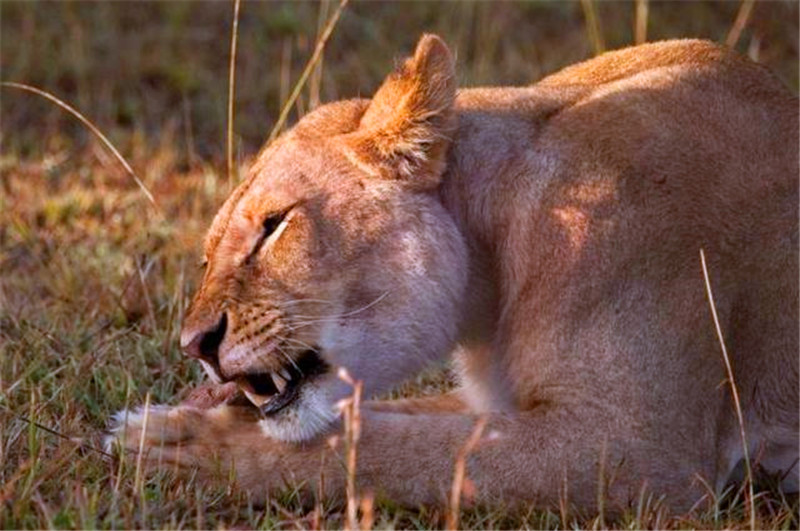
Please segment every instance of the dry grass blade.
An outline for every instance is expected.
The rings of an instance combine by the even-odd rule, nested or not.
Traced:
[[[62,100],[50,93],[39,88],[24,84],[15,82],[0,82],[0,86],[19,89],[38,95],[52,102],[73,116],[86,126],[111,152],[121,164],[127,172],[134,180],[149,201],[158,212],[158,207],[152,194],[136,174],[130,165],[102,132],[89,120],[82,114],[74,108]]]
[[[735,408],[740,431],[746,470],[746,480],[749,494],[748,507],[750,523],[750,529],[756,529],[755,516],[755,502],[752,472],[742,411],[737,387],[735,381],[733,371],[727,351],[717,313],[710,281],[705,257],[703,249],[700,249],[700,257],[709,304],[721,349],[733,398]]]
[[[736,46],[741,35],[741,34],[748,22],[756,0],[743,0],[742,2],[736,18],[729,32],[725,42],[727,46],[732,48]]]
[[[235,71],[236,55],[238,35],[238,26],[240,7],[240,0],[234,0],[234,11],[232,27],[229,68],[228,100],[227,129],[227,165],[228,183],[230,187],[237,179],[234,166],[234,140],[233,136],[234,124],[235,77]]]
[[[144,445],[145,437],[148,425],[150,408],[150,394],[147,393],[144,406],[143,421],[138,448],[134,480],[134,489],[137,493],[140,491],[142,484],[142,460],[144,453]]]
[[[321,57],[326,44],[332,33],[341,15],[349,0],[341,0],[339,5],[336,10],[328,21],[316,44],[315,49],[300,77],[294,87],[291,94],[284,104],[278,119],[269,136],[266,144],[268,145],[277,137],[284,125],[293,105],[299,96],[305,84]]]
[[[649,4],[649,0],[636,0],[636,10],[635,33],[635,44],[642,44],[646,42],[647,38],[648,12]]]
[[[310,77],[309,84],[309,109],[312,110],[319,106],[321,101],[320,95],[321,91],[322,76],[324,56],[321,56]],[[317,25],[317,41],[324,29],[324,24],[327,19],[330,5],[330,0],[321,0]]]
[[[354,380],[344,368],[339,368],[338,377],[353,387],[353,394],[351,398],[346,399],[341,402],[341,409],[344,417],[345,435],[346,466],[347,470],[346,489],[347,504],[345,529],[354,530],[359,529],[357,514],[359,503],[356,491],[355,479],[357,462],[357,447],[361,432],[360,406],[363,382]]]
[[[594,0],[581,0],[581,4],[584,12],[586,27],[593,49],[595,55],[599,55],[605,51],[605,45],[603,39],[598,17],[595,8]]]
[[[487,422],[487,418],[483,416],[478,419],[472,433],[466,442],[459,451],[456,459],[454,477],[452,484],[450,500],[446,522],[446,529],[451,530],[458,529],[459,521],[461,495],[465,484],[466,463],[466,459],[473,450],[480,440]]]

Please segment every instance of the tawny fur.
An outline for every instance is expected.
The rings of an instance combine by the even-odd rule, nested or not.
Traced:
[[[477,413],[484,413],[497,439],[479,445],[466,462],[478,502],[556,506],[561,501],[591,511],[601,493],[608,508],[625,509],[645,492],[663,497],[669,508],[683,511],[708,498],[703,482],[720,491],[744,453],[700,268],[699,251],[704,250],[743,409],[750,454],[771,471],[785,471],[787,489],[798,487],[798,101],[767,70],[725,49],[703,41],[668,41],[614,52],[566,69],[530,87],[456,90],[452,57],[441,39],[425,35],[412,58],[388,78],[373,100],[339,101],[316,110],[261,154],[247,178],[221,209],[206,240],[207,271],[183,327],[184,345],[215,325],[225,311],[229,325],[219,353],[220,376],[229,380],[249,370],[276,370],[309,345],[321,346],[324,359],[363,380],[368,395],[385,390],[432,362],[454,354],[463,379],[462,392],[441,397],[364,405],[357,485],[406,505],[446,503],[456,453],[473,430]],[[322,473],[327,497],[343,494],[344,469],[325,439],[341,430],[337,422],[283,442],[264,435],[271,430],[250,409],[203,398],[196,403],[150,411],[145,440],[149,460],[197,467],[208,476],[232,466],[239,486],[262,496],[296,480],[313,492]],[[282,234],[253,255],[265,215],[291,209]],[[332,374],[314,382],[314,391],[331,405],[350,389]],[[137,449],[144,425],[141,414],[118,426],[129,448]],[[286,437],[298,426],[285,421]]]

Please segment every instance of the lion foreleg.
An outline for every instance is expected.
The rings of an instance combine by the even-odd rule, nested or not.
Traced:
[[[356,480],[359,491],[368,491],[406,506],[444,506],[449,502],[458,455],[463,455],[468,487],[463,493],[478,503],[532,503],[543,508],[574,504],[583,508],[596,508],[602,499],[606,510],[620,510],[637,500],[646,486],[655,494],[670,493],[674,509],[685,509],[699,499],[700,486],[690,484],[697,464],[680,462],[682,457],[659,451],[658,441],[636,440],[634,444],[623,438],[611,436],[596,415],[591,422],[575,414],[555,408],[511,415],[487,414],[481,440],[464,456],[465,444],[476,428],[478,416],[443,412],[415,414],[377,411],[364,407],[361,417],[361,434],[357,446]],[[115,433],[126,449],[137,452],[143,440],[146,462],[163,466],[196,467],[204,478],[235,479],[238,485],[257,497],[270,495],[288,486],[299,487],[313,494],[320,492],[321,479],[325,498],[342,498],[347,474],[341,425],[329,434],[303,444],[279,442],[265,436],[250,409],[225,405],[205,410],[188,407],[153,408],[144,427],[144,415],[132,415]],[[340,443],[331,445],[332,437]]]

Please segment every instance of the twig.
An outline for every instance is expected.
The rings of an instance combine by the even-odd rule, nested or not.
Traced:
[[[723,357],[732,394],[740,430],[740,434],[743,450],[746,469],[746,478],[748,486],[749,496],[750,527],[754,530],[756,525],[755,520],[755,511],[754,490],[752,473],[742,411],[737,387],[735,383],[734,375],[724,340],[715,305],[710,281],[703,249],[701,247],[700,252],[700,257],[707,295],[712,315]]]
[[[82,448],[88,449],[103,455],[104,457],[113,458],[113,455],[84,442],[68,436],[21,415],[15,414],[16,418],[34,426],[39,429],[53,435],[68,441]]]
[[[38,95],[52,102],[73,116],[86,126],[113,154],[136,183],[157,212],[160,212],[152,194],[136,174],[130,165],[102,132],[89,120],[84,115],[68,104],[54,95],[39,88],[24,84],[15,82],[0,82],[0,86],[19,89]]]
[[[269,145],[277,136],[280,132],[290,112],[292,107],[299,96],[309,76],[320,59],[325,46],[332,33],[333,30],[349,0],[340,0],[340,3],[336,10],[329,20],[317,43],[314,51],[306,66],[283,107],[277,121],[274,126],[265,145]]]
[[[229,83],[227,127],[227,166],[228,182],[229,188],[236,179],[234,165],[234,156],[233,152],[234,140],[233,136],[234,122],[235,79],[235,68],[238,33],[238,24],[240,8],[240,0],[234,0],[234,13],[232,25],[231,45],[230,49],[229,72]]]
[[[451,530],[458,529],[461,494],[465,483],[466,460],[468,456],[479,442],[485,428],[487,421],[487,416],[481,416],[476,423],[472,433],[466,442],[459,451],[456,458],[454,477],[452,484],[450,500],[446,522],[446,529]]]

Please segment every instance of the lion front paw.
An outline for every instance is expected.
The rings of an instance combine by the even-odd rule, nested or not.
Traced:
[[[113,417],[106,441],[107,448],[120,447],[123,456],[142,464],[146,470],[164,470],[176,473],[179,477],[199,479],[214,482],[220,481],[229,482],[233,476],[240,487],[260,495],[315,479],[324,463],[339,462],[333,455],[322,457],[332,450],[322,441],[298,445],[269,438],[261,428],[258,410],[252,407],[243,407],[224,404],[207,410],[187,405],[172,406],[161,405],[120,412]]]
[[[204,410],[186,406],[174,407],[158,405],[121,411],[112,417],[111,424],[105,443],[109,449],[116,445],[125,453],[137,454],[141,452],[146,461],[171,462],[184,465],[191,464],[195,461],[192,450],[198,439],[198,428],[203,425]]]
[[[208,462],[229,457],[220,453],[230,453],[230,447],[236,447],[241,438],[248,439],[254,432],[262,442],[266,440],[257,425],[257,410],[224,404],[210,409],[203,409],[187,405],[173,406],[157,405],[119,412],[112,419],[106,442],[107,449],[118,445],[124,454],[141,456],[146,464],[173,464],[179,466],[205,466]]]

